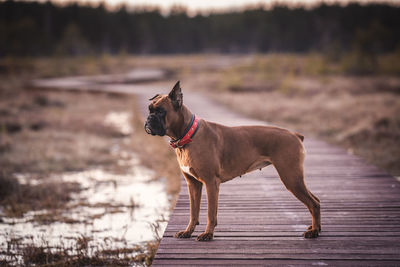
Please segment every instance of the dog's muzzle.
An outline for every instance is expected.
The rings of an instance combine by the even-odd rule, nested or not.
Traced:
[[[154,135],[164,136],[166,133],[166,131],[162,122],[162,120],[159,116],[152,114],[151,113],[148,117],[144,126],[145,131],[149,134]]]

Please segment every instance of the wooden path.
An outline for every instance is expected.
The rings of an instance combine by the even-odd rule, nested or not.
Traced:
[[[200,223],[191,239],[177,239],[173,237],[175,232],[185,229],[189,216],[189,203],[186,183],[182,179],[182,187],[176,207],[171,217],[152,266],[176,266],[187,265],[192,266],[201,265],[205,266],[226,265],[286,265],[323,266],[327,265],[370,266],[400,266],[400,184],[397,180],[372,166],[338,148],[333,147],[323,142],[311,139],[306,136],[305,144],[307,152],[306,163],[306,182],[311,191],[321,199],[322,215],[322,233],[318,239],[303,239],[302,234],[306,227],[311,224],[311,217],[307,209],[285,189],[274,168],[270,166],[261,171],[256,171],[221,185],[217,225],[214,240],[210,242],[196,242],[195,237],[204,230],[206,222],[206,197],[203,189]],[[186,94],[184,98],[191,110],[203,118],[228,124],[251,124],[256,123],[209,103],[203,98]]]
[[[152,266],[169,266],[262,265],[284,265],[323,266],[327,265],[368,266],[400,266],[400,182],[373,166],[363,163],[358,157],[347,154],[343,150],[330,146],[323,142],[311,139],[306,136],[305,144],[307,151],[306,164],[306,182],[311,191],[321,199],[322,225],[322,233],[318,239],[305,239],[301,236],[306,227],[311,223],[311,217],[306,208],[285,189],[272,166],[246,175],[221,185],[218,218],[214,241],[208,242],[197,242],[194,237],[204,230],[206,222],[206,199],[203,193],[200,222],[192,239],[173,239],[174,232],[185,229],[189,216],[189,201],[185,183],[182,179],[182,189],[175,209],[171,217]],[[89,90],[132,94],[137,94],[140,101],[142,112],[147,113],[147,99],[157,93],[166,93],[168,89],[152,85],[97,84],[89,83],[86,79],[66,78],[40,81],[35,84],[44,87],[60,87],[73,90]],[[247,119],[212,103],[202,96],[191,92],[184,92],[184,102],[199,117],[229,125],[262,124],[262,122]]]

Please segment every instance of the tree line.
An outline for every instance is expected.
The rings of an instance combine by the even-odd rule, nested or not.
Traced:
[[[108,53],[114,54],[122,52],[136,54],[216,52],[223,53],[275,52],[341,51],[358,49],[368,53],[385,53],[400,50],[400,6],[372,3],[365,5],[352,3],[345,6],[321,4],[315,8],[309,9],[303,7],[291,8],[281,5],[277,5],[270,9],[256,8],[242,11],[213,13],[206,15],[189,16],[184,8],[173,8],[168,16],[155,9],[129,10],[123,6],[115,11],[110,11],[101,4],[97,7],[79,5],[75,3],[64,6],[59,6],[50,2],[42,3],[7,0],[0,3],[0,57],[9,56],[42,56],[58,54],[65,55],[78,55]]]

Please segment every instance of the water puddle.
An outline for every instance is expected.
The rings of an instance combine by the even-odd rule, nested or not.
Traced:
[[[126,112],[109,112],[106,117],[104,121],[105,125],[113,127],[120,131],[121,134],[128,135],[132,133],[132,129],[130,121],[131,121],[131,117],[130,113]]]
[[[79,193],[75,193],[65,209],[58,214],[60,220],[44,223],[37,220],[37,216],[46,217],[47,213],[52,212],[48,210],[32,211],[25,214],[23,218],[9,218],[2,216],[3,221],[0,225],[0,242],[2,250],[15,249],[9,246],[11,240],[19,240],[19,244],[45,244],[49,247],[57,248],[61,244],[65,245],[83,236],[89,238],[89,247],[96,248],[119,249],[141,245],[159,238],[166,227],[170,212],[170,200],[165,187],[165,181],[161,179],[156,179],[153,171],[140,165],[136,155],[129,151],[123,151],[117,144],[111,149],[111,153],[119,153],[120,159],[117,165],[124,166],[124,170],[121,174],[105,170],[100,167],[78,172],[72,172],[46,177],[46,183],[50,180],[57,181],[79,183],[82,189]],[[106,117],[105,124],[113,126],[124,134],[129,135],[132,130],[129,123],[130,117],[129,113],[121,113],[111,112]],[[21,184],[36,184],[41,183],[43,179],[35,179],[29,174],[18,174],[17,178]],[[124,141],[129,141],[129,137],[125,137]]]

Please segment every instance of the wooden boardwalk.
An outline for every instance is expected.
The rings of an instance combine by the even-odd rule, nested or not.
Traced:
[[[311,139],[306,136],[305,144],[307,152],[305,165],[306,171],[306,182],[311,191],[321,199],[322,229],[320,237],[316,239],[304,239],[301,234],[311,222],[311,217],[305,206],[286,190],[272,166],[243,176],[221,185],[218,215],[218,225],[215,232],[215,239],[210,242],[196,242],[195,237],[204,230],[206,222],[206,197],[203,189],[200,223],[191,239],[177,239],[172,236],[179,230],[184,230],[189,218],[189,203],[186,183],[182,179],[182,187],[177,204],[166,229],[152,266],[161,266],[202,265],[206,266],[225,265],[286,265],[323,266],[327,265],[368,266],[400,266],[400,182],[373,166],[368,165],[358,158],[323,142]],[[251,124],[255,123],[214,105],[205,107],[205,100],[197,97],[192,99],[185,98],[187,104],[195,113],[208,120],[224,122],[228,124]]]

